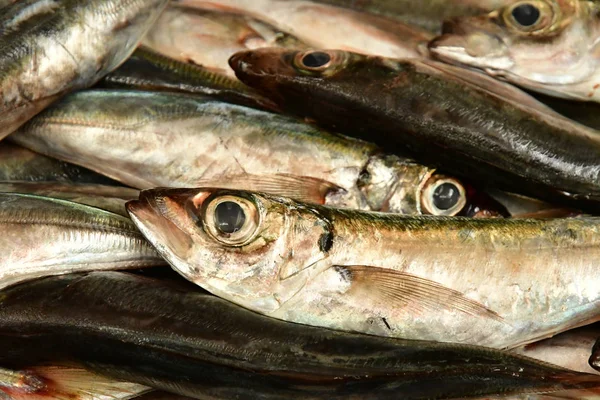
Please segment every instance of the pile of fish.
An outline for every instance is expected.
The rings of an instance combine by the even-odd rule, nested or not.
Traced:
[[[600,77],[600,3],[590,0],[35,0],[0,0],[0,399],[58,400],[253,400],[600,399]]]

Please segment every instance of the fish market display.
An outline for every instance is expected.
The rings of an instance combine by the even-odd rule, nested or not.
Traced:
[[[429,47],[433,55],[444,61],[467,65],[531,90],[559,97],[584,101],[600,102],[600,72],[598,60],[598,40],[600,36],[598,13],[600,9],[597,1],[573,0],[539,0],[535,1],[515,1],[487,15],[472,17],[459,17],[445,21],[442,36],[432,41]]]
[[[244,50],[264,47],[307,48],[301,41],[258,20],[242,15],[177,6],[176,3],[167,8],[143,40],[143,44],[153,50],[178,60],[193,63],[222,74],[235,78],[234,72],[229,68],[228,60],[234,53]]]
[[[590,390],[598,396],[600,377],[566,370],[528,358],[485,348],[419,341],[396,340],[372,336],[352,334],[281,322],[251,312],[216,297],[181,288],[175,285],[122,273],[98,273],[52,277],[4,290],[0,311],[0,358],[3,363],[19,365],[24,356],[37,360],[76,361],[95,373],[115,379],[124,379],[200,399],[378,399],[397,399],[400,392],[404,400],[474,398],[498,392],[514,396],[524,393],[549,393],[565,390]]]
[[[285,110],[309,117],[340,132],[377,142],[388,151],[406,151],[419,161],[441,166],[451,172],[514,192],[591,211],[598,211],[600,203],[600,136],[598,132],[564,118],[515,88],[477,73],[430,61],[412,60],[394,60],[339,51],[288,51],[277,49],[260,49],[238,53],[229,61],[240,79],[277,102]]]
[[[268,23],[294,36],[313,48],[333,48],[397,58],[422,58],[426,53],[426,42],[433,38],[430,33],[415,27],[381,17],[344,8],[315,3],[310,1],[263,0],[178,0],[176,4],[204,9],[225,10],[248,15]]]
[[[145,240],[128,218],[92,207],[68,201],[39,196],[11,193],[0,193],[0,238],[0,289],[19,282],[44,276],[91,270],[136,268],[164,264],[162,260]]]
[[[600,285],[595,267],[600,247],[600,218],[532,220],[406,217],[392,214],[372,213],[311,205],[283,198],[241,191],[208,189],[155,189],[141,192],[140,200],[127,203],[132,219],[148,239],[179,273],[212,293],[257,312],[292,322],[394,337],[474,344],[498,348],[509,348],[529,343],[600,319]]]
[[[137,43],[151,26],[169,0],[40,0],[17,2],[13,7],[6,7],[0,21],[0,139],[11,133],[33,116],[65,94],[73,90],[90,86],[119,65],[133,52]]]
[[[502,207],[489,198],[456,179],[409,160],[382,153],[377,147],[361,141],[329,133],[291,118],[209,99],[174,94],[131,91],[86,91],[69,96],[42,114],[11,136],[11,140],[42,153],[89,168],[135,188],[209,186],[251,189],[286,196],[319,204],[409,214],[492,216],[503,215]]]

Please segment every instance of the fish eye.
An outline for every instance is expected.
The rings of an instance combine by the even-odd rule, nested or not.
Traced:
[[[333,73],[342,66],[347,56],[340,51],[327,51],[320,50],[316,51],[299,52],[294,56],[293,63],[294,67],[300,72],[311,75],[320,75],[325,76]]]
[[[544,28],[551,23],[553,12],[551,7],[544,2],[539,1],[535,2],[527,1],[529,2],[519,2],[508,8],[505,14],[505,19],[509,25],[520,31],[529,32],[537,31]]]
[[[453,178],[440,175],[435,175],[426,182],[422,192],[421,204],[424,211],[432,215],[437,215],[452,216],[458,214],[466,206],[466,191],[463,185],[457,180]]]
[[[301,61],[304,66],[308,68],[318,68],[326,66],[331,60],[331,56],[324,52],[319,51],[315,51],[306,54],[302,57]]]
[[[202,215],[202,221],[206,230],[213,238],[222,243],[230,245],[241,245],[246,243],[254,237],[259,223],[259,213],[256,204],[251,200],[246,198],[230,195],[218,195],[213,198],[206,201]]]

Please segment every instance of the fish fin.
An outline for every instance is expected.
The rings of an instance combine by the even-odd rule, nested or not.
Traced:
[[[316,178],[310,177],[285,174],[263,175],[242,174],[240,175],[228,176],[205,180],[198,181],[196,186],[211,187],[217,187],[227,189],[250,190],[257,192],[264,192],[269,194],[292,198],[296,200],[319,204],[324,204],[326,195],[333,191],[344,191],[344,189],[330,182]]]
[[[351,283],[350,293],[400,308],[404,308],[416,313],[426,310],[436,310],[443,309],[452,311],[457,310],[472,315],[481,315],[503,323],[503,318],[495,312],[483,305],[466,297],[460,292],[449,288],[430,280],[406,273],[388,269],[366,266],[334,266],[335,270],[346,280]]]
[[[10,399],[18,400],[125,400],[134,398],[153,389],[134,383],[116,381],[102,377],[80,368],[53,366],[38,366],[14,373],[23,376],[25,384],[2,386],[0,381],[0,393],[6,394]]]

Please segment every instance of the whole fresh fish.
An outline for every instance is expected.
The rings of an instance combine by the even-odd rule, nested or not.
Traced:
[[[110,380],[81,369],[57,366],[38,366],[19,371],[14,371],[0,368],[0,398],[14,400],[125,400],[137,398],[152,389],[138,384]]]
[[[139,200],[126,203],[133,221],[164,258],[183,276],[214,294],[257,312],[291,322],[400,338],[474,344],[497,348],[514,348],[600,319],[600,286],[595,266],[600,250],[600,218],[534,219],[478,219],[459,217],[423,218],[317,206],[270,195],[223,189],[156,189],[141,192]]]
[[[443,28],[443,35],[431,42],[429,47],[433,55],[442,60],[481,69],[492,76],[500,78],[528,89],[558,97],[587,101],[600,102],[600,72],[598,50],[600,35],[599,5],[597,1],[573,0],[537,0],[533,1],[515,1],[486,15],[471,17],[460,17],[446,21]]]
[[[458,16],[477,15],[488,12],[507,4],[515,0],[429,0],[425,1],[403,0],[312,0],[315,2],[338,6],[351,8],[359,11],[364,11],[396,19],[405,23],[418,26],[434,33],[439,33],[441,29],[442,21],[448,18]]]
[[[259,49],[236,54],[230,61],[239,78],[276,102],[285,110],[314,120],[341,133],[374,141],[390,152],[404,152],[424,163],[441,167],[458,176],[467,176],[477,181],[509,191],[587,211],[600,211],[600,136],[598,132],[563,117],[516,88],[479,73],[432,61],[418,60],[395,60],[333,50],[300,52],[277,49]]]
[[[30,279],[73,272],[106,269],[123,269],[157,265],[164,265],[163,261],[146,241],[128,218],[92,207],[68,201],[39,196],[13,193],[0,193],[0,231],[4,233],[0,237],[0,288]]]
[[[113,185],[118,184],[117,182],[85,168],[54,159],[40,154],[11,143],[3,140],[0,144],[0,181],[48,181]]]
[[[20,3],[4,8],[0,24],[0,139],[9,134],[47,106],[68,92],[92,85],[123,62],[134,50],[136,46],[167,4],[168,0],[39,0]]]
[[[56,182],[44,182],[0,181],[0,193],[13,193],[32,194],[41,196],[67,200],[77,203],[83,204],[98,208],[128,217],[125,207],[126,201],[139,198],[139,190],[116,186],[109,186],[94,184],[76,184]]]
[[[263,191],[319,204],[409,214],[488,216],[504,215],[502,207],[467,184],[412,161],[384,153],[376,147],[363,141],[332,134],[292,118],[200,97],[175,94],[132,91],[87,91],[70,95],[37,117],[11,136],[11,140],[42,153],[89,168],[135,188],[215,186]]]
[[[431,33],[416,27],[382,17],[345,8],[316,3],[308,1],[269,0],[178,0],[177,4],[204,9],[214,9],[246,14],[272,25],[290,34],[314,48],[334,48],[390,57],[407,58],[422,58],[426,53],[426,42],[432,39]]]
[[[46,278],[3,291],[0,315],[0,361],[12,364],[49,359],[76,362],[95,372],[114,379],[124,379],[199,399],[281,400],[286,399],[340,399],[358,398],[368,400],[404,399],[409,400],[470,398],[501,393],[508,396],[524,393],[550,393],[561,390],[591,390],[598,396],[600,377],[566,370],[524,357],[486,348],[419,341],[409,341],[346,333],[287,323],[258,315],[219,298],[162,282],[122,273],[99,273]]]
[[[217,73],[228,75],[235,78],[235,74],[228,65],[228,59],[235,53],[243,50],[267,47],[280,47],[306,49],[308,46],[292,36],[256,19],[243,15],[178,6],[174,3],[164,11],[156,23],[144,38],[142,43],[149,48],[160,53],[183,62],[190,62],[204,67]]]
[[[211,96],[220,100],[266,110],[277,110],[277,106],[269,100],[263,97],[236,79],[205,68],[201,66],[181,62],[154,52],[147,48],[140,46],[127,61],[116,70],[109,74],[100,82],[99,86],[109,88],[136,90],[178,92]]]

